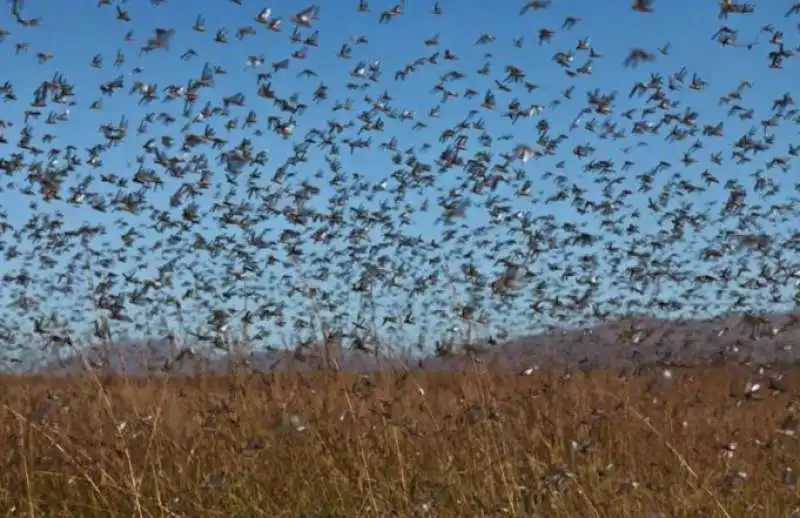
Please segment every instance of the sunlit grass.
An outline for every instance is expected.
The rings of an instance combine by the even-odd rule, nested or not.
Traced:
[[[790,516],[800,501],[797,483],[786,468],[797,471],[800,448],[797,438],[778,432],[800,380],[782,392],[764,390],[760,400],[735,395],[748,379],[746,371],[724,368],[676,372],[667,380],[658,371],[623,380],[612,373],[575,374],[569,381],[556,374],[538,373],[528,376],[502,376],[479,372],[351,375],[343,374],[274,375],[236,374],[215,377],[134,379],[93,377],[37,378],[6,377],[2,384],[2,429],[0,433],[0,509],[4,516],[290,516],[488,516],[553,517]],[[736,442],[732,457],[725,452]]]

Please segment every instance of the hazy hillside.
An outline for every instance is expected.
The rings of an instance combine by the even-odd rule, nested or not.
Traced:
[[[726,362],[800,363],[800,347],[791,347],[800,342],[800,327],[792,327],[793,315],[773,315],[757,326],[744,317],[736,315],[713,320],[673,321],[645,318],[629,318],[605,323],[590,329],[564,331],[521,337],[495,345],[480,345],[479,355],[487,364],[519,370],[534,366],[611,367],[615,368],[651,365],[657,363],[691,365]],[[192,357],[175,361],[179,350],[167,340],[122,343],[106,347],[93,347],[84,351],[82,355],[46,362],[40,370],[49,372],[70,373],[82,371],[86,362],[112,372],[140,373],[164,371],[166,367],[174,373],[219,372],[229,369],[231,359],[224,355],[211,355],[198,352]],[[366,371],[378,369],[424,368],[428,370],[446,370],[460,368],[470,363],[468,356],[462,352],[452,356],[429,356],[414,359],[378,358],[365,352],[330,346],[329,355],[344,371]],[[298,352],[289,350],[257,351],[241,355],[254,370],[285,372],[322,368],[325,364],[325,354],[321,347]]]

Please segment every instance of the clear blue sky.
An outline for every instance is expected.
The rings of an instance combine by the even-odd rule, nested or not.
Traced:
[[[693,107],[701,125],[725,121],[725,137],[703,140],[705,147],[684,175],[699,185],[701,171],[711,167],[721,184],[691,198],[695,203],[718,202],[726,195],[721,185],[731,178],[752,186],[751,173],[773,155],[785,155],[791,138],[797,139],[797,127],[784,120],[777,129],[774,149],[746,166],[736,166],[730,159],[731,142],[770,115],[772,100],[797,87],[800,70],[796,59],[786,59],[783,70],[768,69],[769,35],[759,29],[768,23],[784,30],[787,48],[798,45],[797,19],[783,18],[791,1],[758,2],[755,14],[718,20],[717,1],[655,1],[655,14],[634,13],[628,1],[590,1],[554,2],[552,7],[517,16],[524,2],[473,0],[439,2],[444,15],[431,14],[433,2],[407,1],[404,15],[380,25],[379,15],[394,3],[371,0],[369,13],[357,13],[355,1],[319,2],[320,14],[312,29],[300,28],[304,38],[319,30],[319,47],[309,47],[306,60],[292,59],[289,69],[273,74],[272,86],[282,98],[296,92],[309,109],[298,119],[294,139],[283,140],[265,128],[268,115],[280,115],[270,102],[256,96],[256,75],[305,45],[290,42],[291,15],[309,4],[294,2],[195,2],[168,0],[155,7],[142,0],[121,2],[98,8],[95,1],[25,1],[21,12],[24,19],[42,16],[41,27],[23,27],[13,21],[7,9],[0,16],[0,27],[10,32],[1,45],[0,82],[11,81],[19,101],[2,105],[1,117],[15,124],[4,132],[9,141],[1,155],[12,153],[25,108],[38,84],[60,71],[75,87],[75,105],[70,108],[68,124],[44,125],[49,109],[64,110],[53,103],[33,125],[38,136],[48,132],[56,136],[53,146],[75,145],[85,158],[85,149],[102,141],[98,126],[128,118],[130,132],[124,143],[103,154],[103,165],[93,172],[132,176],[142,144],[151,136],[170,135],[180,140],[182,102],[137,104],[139,97],[127,95],[134,81],[155,83],[160,91],[169,85],[186,85],[189,77],[199,77],[205,63],[222,66],[228,74],[215,76],[216,88],[204,90],[195,110],[241,91],[248,106],[230,109],[241,125],[250,109],[255,110],[264,136],[254,137],[251,129],[226,131],[223,117],[211,122],[218,134],[233,143],[246,136],[271,159],[262,169],[265,183],[309,130],[323,127],[327,120],[346,122],[366,108],[364,93],[374,98],[387,90],[395,108],[410,110],[429,127],[412,132],[412,123],[385,118],[383,134],[372,134],[373,149],[352,154],[342,143],[340,160],[346,173],[357,172],[378,183],[397,168],[376,145],[396,136],[399,150],[431,144],[426,161],[433,162],[441,151],[439,135],[476,108],[491,136],[512,135],[509,141],[496,141],[491,150],[496,156],[520,143],[535,143],[537,121],[546,117],[554,135],[563,132],[569,136],[555,156],[530,161],[524,166],[527,177],[546,198],[559,190],[544,175],[548,170],[588,189],[587,198],[600,200],[599,188],[582,169],[586,161],[569,154],[576,145],[591,144],[596,150],[593,158],[635,163],[623,184],[635,192],[628,201],[645,213],[638,223],[644,233],[659,230],[646,204],[671,173],[660,175],[651,194],[638,195],[635,175],[665,160],[677,165],[695,138],[679,143],[665,142],[666,130],[655,136],[604,141],[582,128],[569,132],[569,124],[585,104],[587,91],[617,92],[616,113],[644,105],[644,100],[627,98],[632,85],[656,72],[666,77],[686,67],[688,85],[694,72],[709,83],[705,91],[684,90],[669,95],[682,103],[674,111]],[[568,203],[535,204],[511,196],[516,209],[597,228],[595,219],[578,215]],[[558,51],[574,51],[576,68],[586,62],[588,53],[574,48],[585,37],[601,58],[593,60],[593,74],[570,79],[551,57]],[[754,84],[742,103],[756,111],[752,121],[726,117],[727,106],[719,106],[717,100],[745,80]],[[382,79],[365,92],[347,91],[348,73],[361,61],[381,63]],[[46,210],[62,210],[67,229],[86,221],[110,224],[119,214],[102,216],[88,208],[53,202]],[[494,84],[508,64],[520,67],[539,88],[531,93],[518,86],[513,93],[501,93]],[[414,225],[405,231],[436,240],[443,228],[435,223],[437,191],[429,191],[432,212],[413,215]],[[15,226],[28,219],[27,200],[12,188],[0,194],[0,203]],[[404,81],[395,81],[394,73],[415,59],[450,49],[459,59],[421,67]],[[322,189],[317,207],[332,193],[326,182],[312,178],[324,165],[322,152],[313,148],[297,179],[310,178]],[[512,124],[500,115],[514,96],[525,106],[535,103],[545,107],[539,116]],[[467,77],[447,85],[462,96],[444,103],[431,90],[443,73],[460,69]],[[724,24],[740,30],[739,43],[761,42],[752,48],[723,48],[710,37]],[[157,27],[176,29],[168,51],[138,52]],[[179,118],[170,128],[152,122],[147,135],[136,135],[144,114],[163,111]],[[657,53],[656,61],[632,69],[622,65],[632,46]],[[270,32],[252,19],[265,6],[283,20],[281,33]],[[785,175],[776,170],[767,171],[788,196],[793,190],[795,168]],[[488,215],[476,202],[463,223],[476,228],[488,223]],[[123,75],[126,86],[111,97],[102,97],[99,85]],[[464,173],[453,169],[436,179],[444,192],[456,186]],[[167,208],[168,197],[180,183],[169,179],[165,191],[150,198],[155,205]],[[479,106],[488,87],[494,89],[498,106],[492,114]],[[353,98],[354,111],[331,113],[333,102]],[[321,82],[328,86],[328,100],[316,104],[310,97]],[[553,41],[539,45],[536,35],[541,27],[555,30]],[[491,52],[492,73],[487,77],[475,74]],[[721,150],[726,161],[722,168],[709,163],[708,155]],[[205,17],[207,32],[201,34],[191,29],[198,15]],[[245,66],[248,56],[264,56],[264,64],[256,69]],[[116,4],[129,11],[131,22],[115,20]],[[561,29],[567,14],[581,19],[572,30]],[[345,42],[352,47],[352,58],[345,60],[336,56]],[[214,34],[226,27],[229,44],[214,43]],[[19,260],[0,262],[0,272],[18,269]],[[257,33],[238,40],[237,29],[250,25]],[[378,201],[351,199],[351,206],[377,207]],[[475,45],[483,33],[497,38],[488,45]],[[39,52],[52,53],[52,59],[41,65],[36,59]],[[440,118],[428,119],[426,113],[440,104]],[[114,66],[117,50],[125,54],[124,66]],[[102,68],[89,66],[94,55],[102,55]],[[439,35],[439,46],[425,46],[424,40]],[[314,71],[318,77],[297,77],[305,67]],[[80,170],[68,184],[75,185],[89,170]],[[572,100],[564,99],[561,91],[574,85]],[[91,102],[103,98],[102,110],[89,110]],[[479,93],[471,100],[462,98],[467,87]],[[28,51],[15,53],[16,43],[29,43]],[[478,150],[475,133],[466,156]],[[180,56],[191,48],[199,55],[183,60]],[[490,236],[507,239],[501,225]],[[525,37],[522,49],[512,45],[513,38]],[[353,38],[364,35],[370,43],[357,45]],[[127,30],[133,31],[133,42],[122,41]],[[631,122],[614,115],[614,120],[629,127]],[[206,210],[212,201],[206,196],[200,208]],[[636,140],[647,140],[648,147],[636,147]],[[669,42],[668,56],[657,51]],[[46,306],[59,306],[65,302],[48,300]],[[23,175],[12,179],[18,186],[24,183]],[[561,106],[550,106],[553,99],[561,99]],[[355,128],[345,133],[357,139]],[[554,166],[564,159],[563,170]],[[201,133],[202,124],[191,128]]]

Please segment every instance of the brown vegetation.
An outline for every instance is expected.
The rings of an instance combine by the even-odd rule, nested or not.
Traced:
[[[2,409],[0,440],[0,516],[124,516],[128,517],[209,516],[331,517],[336,516],[499,516],[554,517],[792,516],[800,502],[800,492],[794,475],[800,467],[800,444],[788,419],[800,392],[798,370],[785,367],[783,380],[761,376],[761,390],[747,394],[752,369],[733,367],[675,370],[669,378],[660,367],[628,377],[605,371],[573,374],[546,373],[518,376],[485,373],[475,368],[470,372],[391,374],[231,374],[227,376],[126,378],[120,377],[5,377],[0,386]]]

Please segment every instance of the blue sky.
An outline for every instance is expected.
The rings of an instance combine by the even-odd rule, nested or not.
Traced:
[[[16,125],[4,131],[9,141],[3,156],[12,151],[25,107],[39,83],[60,71],[75,87],[75,105],[70,108],[69,123],[47,126],[43,120],[30,122],[38,134],[53,133],[56,147],[73,144],[81,151],[101,141],[98,126],[128,118],[130,129],[125,142],[103,154],[103,165],[92,174],[111,172],[124,176],[133,175],[134,159],[149,136],[170,135],[179,139],[182,101],[137,105],[138,97],[126,95],[134,81],[154,83],[160,89],[198,77],[206,63],[223,66],[228,74],[215,76],[215,87],[204,92],[195,110],[240,91],[247,98],[247,108],[231,107],[231,116],[242,122],[252,108],[265,135],[253,138],[251,130],[226,130],[219,118],[211,124],[232,143],[246,136],[270,155],[263,177],[266,182],[308,131],[334,119],[345,122],[367,107],[362,96],[390,93],[393,107],[410,110],[429,127],[412,132],[412,123],[387,119],[383,134],[373,134],[373,149],[350,154],[343,144],[340,159],[346,173],[358,172],[373,183],[387,179],[396,167],[376,145],[396,136],[400,149],[432,144],[426,160],[432,162],[441,150],[439,135],[476,108],[491,135],[511,134],[510,141],[496,141],[491,150],[495,156],[519,143],[535,143],[537,121],[546,117],[554,134],[569,134],[556,156],[526,162],[524,173],[546,197],[559,190],[543,175],[552,171],[589,190],[587,197],[598,199],[601,190],[583,170],[584,161],[568,153],[576,145],[592,144],[596,158],[636,162],[623,184],[635,192],[629,201],[644,213],[639,225],[644,232],[657,232],[656,219],[647,213],[647,195],[637,195],[635,174],[653,167],[662,159],[677,165],[693,139],[677,144],[664,141],[664,135],[646,138],[648,147],[638,147],[630,136],[624,141],[603,140],[583,129],[568,131],[571,122],[585,104],[587,91],[617,92],[616,112],[645,105],[643,100],[627,98],[631,86],[657,71],[665,77],[686,67],[688,83],[695,72],[709,84],[704,91],[684,90],[670,95],[681,102],[678,112],[689,106],[698,111],[700,125],[725,121],[725,138],[706,140],[697,162],[685,171],[697,184],[712,152],[723,151],[725,166],[712,169],[721,184],[691,198],[698,205],[718,202],[725,194],[721,185],[731,178],[750,186],[752,168],[764,166],[760,157],[744,168],[729,160],[731,141],[770,115],[772,100],[797,86],[798,60],[788,59],[783,70],[768,69],[769,35],[759,30],[768,23],[784,29],[787,46],[797,45],[797,20],[783,17],[791,1],[759,2],[755,14],[719,20],[717,2],[681,0],[655,2],[655,14],[635,13],[626,2],[575,1],[517,16],[523,2],[463,0],[439,2],[444,15],[431,14],[432,2],[408,2],[405,14],[380,25],[379,13],[395,4],[371,0],[369,13],[357,13],[355,1],[320,2],[320,16],[313,29],[300,29],[304,37],[319,30],[319,47],[309,47],[306,60],[293,59],[289,69],[273,74],[272,87],[284,98],[296,91],[309,110],[298,120],[294,138],[285,141],[265,129],[267,116],[278,113],[271,103],[256,96],[256,75],[304,46],[290,41],[292,14],[309,4],[293,2],[269,4],[243,0],[240,5],[227,1],[203,2],[167,1],[154,6],[142,1],[119,3],[130,14],[131,22],[115,20],[115,4],[98,8],[94,1],[28,2],[23,5],[22,18],[42,16],[41,27],[25,28],[15,23],[6,10],[0,17],[0,27],[11,32],[0,46],[3,57],[0,81],[12,80],[19,102],[3,104],[2,116]],[[574,48],[584,37],[603,58],[594,60],[592,75],[569,79],[551,57],[558,51],[574,50],[576,67],[586,62],[587,54]],[[578,215],[568,203],[536,204],[512,197],[515,209],[583,224],[596,232],[597,220]],[[735,89],[744,79],[754,84],[742,102],[756,111],[752,122],[726,117],[727,106],[718,106],[719,97]],[[380,63],[382,79],[365,92],[347,91],[348,74],[359,61]],[[67,229],[86,222],[110,224],[119,215],[103,216],[84,206],[75,207],[54,202],[44,210],[61,210]],[[493,86],[509,63],[521,68],[539,88],[528,94],[523,87],[505,94]],[[453,69],[468,73],[466,78],[447,85],[459,94],[471,87],[479,93],[471,101],[462,97],[442,103],[432,89],[441,75]],[[406,232],[435,240],[443,233],[436,210],[415,214]],[[324,168],[323,153],[313,148],[297,179],[312,179],[322,190],[315,204],[321,208],[332,191],[325,181],[314,180],[314,173]],[[459,59],[425,66],[402,81],[395,81],[394,72],[418,58],[449,49]],[[16,226],[30,216],[25,198],[11,188],[0,194],[0,203]],[[542,104],[542,115],[513,124],[499,115],[514,96],[524,105]],[[740,31],[740,43],[761,42],[752,48],[723,48],[710,38],[723,23]],[[139,51],[157,27],[176,29],[169,48],[140,55]],[[631,47],[641,47],[657,53],[656,62],[629,69],[621,66]],[[147,135],[135,134],[144,114],[162,111],[179,118],[170,128],[152,122]],[[89,110],[90,103],[103,97],[98,85],[123,75],[126,87],[104,100],[102,110]],[[270,32],[252,20],[264,6],[283,19],[282,32]],[[784,154],[797,130],[786,122],[776,130],[775,154]],[[488,223],[487,213],[474,203],[461,223],[476,228]],[[436,178],[443,191],[456,187],[463,172],[453,170]],[[168,181],[165,191],[150,195],[154,205],[166,207],[177,182]],[[794,181],[792,172],[767,172],[790,194]],[[492,113],[479,107],[486,89],[494,88],[498,106]],[[321,82],[329,87],[329,100],[314,104],[310,97]],[[354,99],[355,111],[331,113],[333,102]],[[543,27],[557,31],[551,42],[538,44],[536,32]],[[474,73],[487,62],[486,54],[491,52],[492,74],[485,78]],[[237,40],[236,29],[250,24],[257,34]],[[205,17],[207,32],[201,34],[191,29],[198,15]],[[247,57],[263,55],[264,65],[255,69],[246,67]],[[581,19],[572,30],[561,29],[567,14]],[[336,58],[343,43],[353,46],[351,59]],[[230,43],[214,43],[214,34],[226,27]],[[378,207],[380,196],[373,201],[354,199],[349,204]],[[2,272],[16,271],[20,262],[7,261],[0,265]],[[53,58],[42,65],[37,62],[37,52],[53,53]],[[475,45],[483,33],[497,38],[489,45]],[[438,104],[442,115],[434,120],[424,116]],[[103,58],[100,70],[88,64],[97,53]],[[124,66],[114,66],[117,50],[125,54]],[[318,77],[298,78],[304,68],[312,69]],[[574,85],[572,100],[562,98],[562,90]],[[29,50],[15,54],[16,43],[28,42]],[[423,41],[438,35],[439,46],[426,46]],[[425,193],[435,210],[438,192]],[[184,61],[180,56],[192,48],[198,55]],[[525,37],[522,49],[512,46],[513,38]],[[370,43],[357,45],[353,38],[364,35]],[[122,41],[127,30],[133,31],[133,42]],[[502,225],[491,235],[505,239]],[[669,42],[668,56],[656,51]],[[478,150],[474,136],[468,154]],[[551,100],[561,98],[561,106],[551,107]],[[88,171],[77,172],[75,185]],[[668,177],[656,178],[657,187]],[[563,170],[554,166],[564,159]]]

